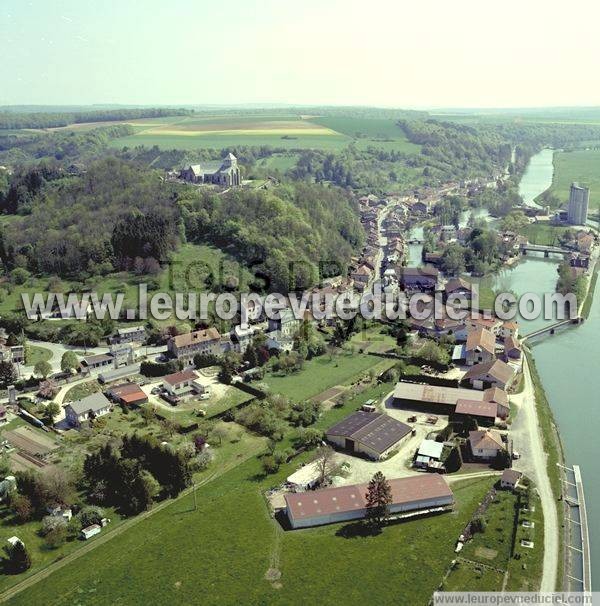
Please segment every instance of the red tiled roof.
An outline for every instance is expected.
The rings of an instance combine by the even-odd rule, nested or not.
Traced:
[[[500,449],[505,449],[500,433],[492,429],[487,431],[481,431],[483,430],[469,432],[469,441],[472,449],[478,448],[487,450]]]
[[[456,404],[455,413],[483,417],[487,417],[493,419],[495,419],[497,411],[497,404],[493,402],[459,399]]]
[[[163,378],[163,381],[171,385],[175,385],[189,380],[194,380],[199,378],[196,372],[191,369],[190,369],[167,375]]]
[[[353,511],[366,508],[366,496],[368,484],[352,485],[298,493],[286,493],[285,498],[288,511],[295,520]],[[453,496],[452,492],[442,476],[435,474],[421,474],[417,476],[388,480],[392,493],[392,505],[398,505],[444,497]]]
[[[496,342],[495,335],[488,329],[481,327],[470,330],[467,336],[466,349],[468,351],[472,351],[478,348],[480,348],[494,355]]]
[[[134,403],[147,400],[147,396],[141,388],[136,383],[126,383],[118,385],[109,388],[107,391],[113,394],[125,403],[133,404]]]
[[[514,374],[514,370],[508,365],[500,360],[493,360],[493,361],[477,364],[471,367],[464,376],[463,379],[478,379],[485,375],[489,375],[493,379],[499,381],[504,384],[508,383],[512,378]]]
[[[216,341],[220,340],[220,333],[216,328],[212,327],[210,328],[196,331],[179,335],[172,337],[172,342],[174,342],[177,347],[183,347],[197,343]]]

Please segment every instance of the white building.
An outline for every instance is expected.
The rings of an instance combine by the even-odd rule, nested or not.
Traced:
[[[567,220],[570,225],[585,225],[587,221],[589,201],[589,188],[580,186],[578,183],[572,183],[570,189],[570,194],[567,213]]]
[[[292,528],[301,528],[364,518],[367,513],[367,484],[360,484],[299,493],[285,493],[286,512]],[[454,502],[453,494],[443,477],[437,474],[420,474],[410,477],[388,480],[392,494],[392,502],[388,509],[392,514],[431,509],[450,508]]]
[[[189,369],[168,375],[163,378],[163,387],[171,396],[180,397],[195,393],[204,393],[204,388],[199,381],[199,375],[193,370]]]
[[[65,407],[66,418],[69,424],[75,427],[80,427],[83,422],[90,421],[109,413],[112,409],[112,404],[100,391],[73,402],[68,403]]]

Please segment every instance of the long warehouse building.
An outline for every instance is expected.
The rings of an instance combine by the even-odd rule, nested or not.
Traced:
[[[298,493],[285,494],[286,512],[292,528],[301,528],[365,518],[367,511],[367,503],[366,498],[368,483],[356,485],[352,485]],[[388,480],[392,491],[392,503],[390,507],[390,514],[453,506],[454,496],[444,478],[437,474],[420,474],[416,476]]]

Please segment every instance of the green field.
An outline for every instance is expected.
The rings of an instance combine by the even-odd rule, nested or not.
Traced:
[[[278,393],[286,396],[295,401],[301,401],[316,395],[335,385],[346,384],[362,373],[366,373],[372,369],[381,372],[394,364],[394,360],[387,360],[365,354],[356,354],[342,353],[332,357],[325,355],[305,362],[304,367],[301,371],[288,375],[273,374],[266,376],[264,382],[272,393]]]
[[[297,466],[298,462],[286,465],[277,476],[262,477],[258,461],[251,460],[199,489],[196,510],[191,495],[185,496],[14,597],[12,604],[139,604],[196,603],[201,600],[205,604],[283,604],[302,603],[338,604],[342,594],[346,604],[386,603],[426,604],[453,556],[453,548],[457,537],[491,483],[490,479],[472,479],[453,486],[457,502],[456,513],[391,525],[380,534],[364,536],[357,525],[334,525],[299,531],[284,531],[269,515],[262,491],[280,482]]]
[[[214,284],[222,284],[240,291],[246,290],[253,278],[250,272],[220,249],[207,245],[185,244],[172,254],[170,260],[156,277],[157,286],[156,291],[170,293],[194,291],[201,292],[207,290],[207,278]],[[148,276],[139,277],[127,272],[119,272],[102,276],[98,276],[86,283],[87,287],[98,294],[100,300],[104,293],[124,293],[124,308],[137,306],[139,283],[148,283]],[[28,293],[31,299],[35,293],[46,293],[48,289],[48,278],[39,278],[32,276],[24,285],[0,284],[0,315],[22,309],[21,298],[22,293]],[[79,292],[83,284],[62,280],[64,292]]]
[[[26,362],[28,366],[35,366],[38,362],[45,361],[49,361],[53,356],[52,351],[46,348],[33,345],[29,345],[29,354]]]
[[[565,203],[569,197],[569,189],[572,182],[577,182],[590,188],[590,208],[600,209],[600,149],[566,152],[556,152],[554,156],[554,176],[550,191],[557,196]]]
[[[366,148],[371,146],[408,153],[420,153],[420,146],[412,143],[408,140],[396,120],[390,119],[339,117],[322,117],[311,120],[314,122],[355,139],[355,144],[360,148]]]
[[[271,116],[246,114],[242,116],[174,117],[169,121],[161,118],[160,123],[150,124],[145,121],[130,122],[137,132],[133,135],[116,139],[111,142],[112,146],[118,148],[142,145],[151,147],[155,145],[162,149],[179,149],[190,150],[206,148],[231,148],[241,146],[268,146],[292,149],[339,149],[350,143],[350,138],[323,125],[296,115],[279,115]]]
[[[547,223],[536,222],[538,223],[531,223],[524,227],[521,233],[528,238],[528,241],[533,244],[548,246],[560,246],[559,237],[570,228],[563,226],[558,226]]]
[[[284,172],[294,167],[296,164],[299,157],[299,154],[291,152],[289,153],[276,154],[262,159],[257,162],[257,166],[269,170],[278,170]]]

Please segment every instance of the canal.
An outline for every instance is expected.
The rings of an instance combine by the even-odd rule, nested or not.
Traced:
[[[586,496],[591,555],[593,590],[600,590],[600,484],[597,480],[600,455],[600,288],[597,283],[589,317],[583,324],[547,338],[532,347],[538,371],[558,426],[564,448],[567,465],[579,464],[582,472]],[[558,260],[538,259],[528,256],[527,260],[523,261],[513,269],[503,273],[496,279],[517,293],[536,292],[540,294],[553,291]],[[552,178],[552,150],[544,150],[532,158],[531,163],[523,178],[520,192],[527,203],[532,203],[534,198],[548,187]],[[542,324],[543,320],[521,321],[521,334],[525,334]]]

